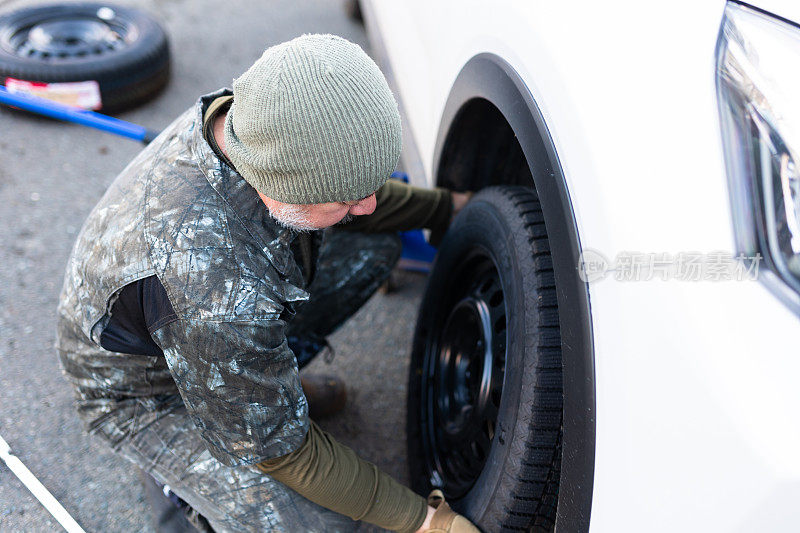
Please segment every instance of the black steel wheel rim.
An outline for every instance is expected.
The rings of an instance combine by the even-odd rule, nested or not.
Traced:
[[[8,51],[20,57],[54,63],[95,58],[118,52],[137,38],[138,32],[136,26],[118,11],[110,7],[100,7],[81,13],[71,13],[67,15],[43,14],[33,13],[14,26],[3,28],[0,34],[0,44]]]
[[[483,250],[477,249],[469,253],[447,287],[440,316],[435,326],[438,334],[432,336],[426,347],[422,392],[423,445],[432,486],[441,487],[449,498],[460,498],[468,492],[478,478],[488,458],[494,438],[504,381],[506,353],[506,307],[500,275],[490,255]]]

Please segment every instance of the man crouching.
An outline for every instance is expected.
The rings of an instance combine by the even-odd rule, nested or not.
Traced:
[[[397,531],[477,531],[463,518],[452,512],[437,492],[428,503],[319,429],[308,417],[309,405],[297,370],[326,345],[325,337],[356,311],[388,276],[401,251],[395,231],[424,227],[441,232],[465,197],[445,190],[425,190],[387,181],[397,162],[402,141],[397,104],[377,66],[357,45],[332,35],[307,35],[271,48],[228,89],[204,96],[133,160],[113,183],[84,225],[71,256],[60,301],[57,345],[63,368],[76,392],[79,413],[91,431],[184,499],[218,531],[332,531],[353,529],[358,519]]]

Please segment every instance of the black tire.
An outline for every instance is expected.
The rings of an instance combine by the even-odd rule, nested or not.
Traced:
[[[562,359],[556,290],[547,232],[538,198],[531,188],[501,186],[481,190],[457,216],[441,243],[423,300],[415,334],[409,380],[407,431],[412,486],[422,495],[438,485],[454,508],[475,522],[484,531],[552,531],[555,523],[561,455],[562,401]]]
[[[167,35],[156,21],[139,11],[121,6],[98,3],[78,3],[24,8],[0,15],[0,83],[5,84],[7,78],[36,82],[54,83],[96,81],[99,87],[103,113],[115,112],[141,103],[157,94],[168,82],[170,71],[170,56]]]

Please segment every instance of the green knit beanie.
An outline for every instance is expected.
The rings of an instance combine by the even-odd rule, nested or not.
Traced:
[[[244,179],[265,196],[284,203],[305,204],[359,200],[371,194],[381,187],[395,168],[401,148],[401,124],[397,104],[380,69],[358,45],[333,35],[305,35],[271,47],[240,77],[233,82],[233,102],[225,122],[225,140],[228,156]]]

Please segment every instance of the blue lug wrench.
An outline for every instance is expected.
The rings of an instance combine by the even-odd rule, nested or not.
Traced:
[[[62,104],[38,97],[22,93],[13,93],[7,90],[5,86],[0,86],[0,103],[59,120],[87,126],[136,140],[146,144],[152,141],[159,133],[138,125],[94,112]]]

